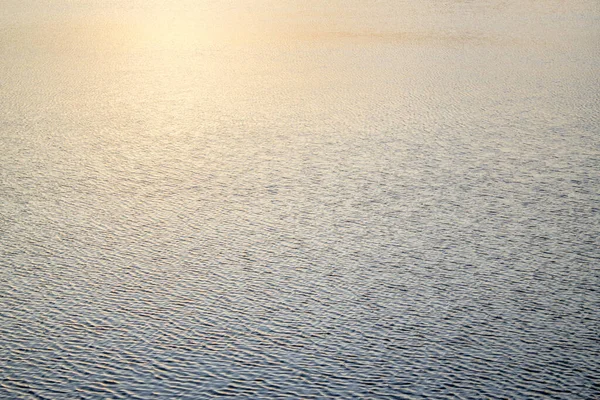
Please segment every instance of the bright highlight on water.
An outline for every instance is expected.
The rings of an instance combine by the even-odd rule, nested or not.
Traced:
[[[0,398],[229,398],[588,399],[600,397],[600,235],[600,8],[596,0],[366,1],[177,0],[129,1],[3,0],[0,8]]]

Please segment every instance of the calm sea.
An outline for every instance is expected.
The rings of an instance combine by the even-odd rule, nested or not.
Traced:
[[[297,398],[492,399],[521,398],[592,399],[600,397],[600,8],[598,0],[302,0],[52,0],[0,0],[0,398]]]

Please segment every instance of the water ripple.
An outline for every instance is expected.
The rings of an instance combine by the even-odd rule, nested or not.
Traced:
[[[8,398],[356,398],[523,398],[592,399],[600,395],[599,296],[600,167],[597,4],[590,0],[530,2],[428,2],[381,1],[368,7],[351,0],[342,9],[334,3],[247,5],[243,10],[216,2],[209,11],[182,1],[154,5],[119,1],[62,6],[60,1],[28,7],[8,1],[9,17],[0,16],[0,264],[0,398]]]

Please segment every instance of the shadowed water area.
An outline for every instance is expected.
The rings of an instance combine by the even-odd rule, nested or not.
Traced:
[[[259,398],[520,398],[593,399],[600,395],[600,4],[595,0],[514,0],[248,1],[2,0],[0,4],[0,398]]]

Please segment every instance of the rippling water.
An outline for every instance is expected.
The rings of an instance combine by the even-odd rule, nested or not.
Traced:
[[[536,398],[589,399],[600,396],[600,6],[596,0],[483,1],[247,1],[3,0],[0,27],[0,398],[201,398],[220,395],[241,398]]]

